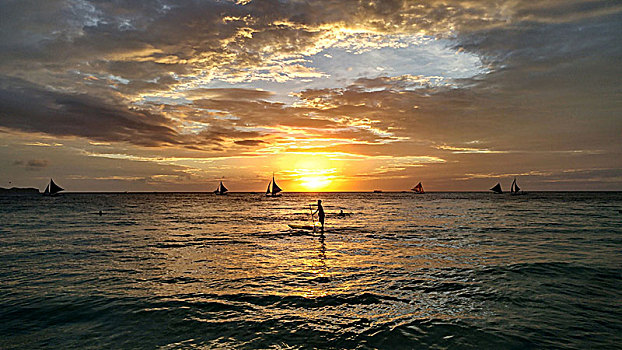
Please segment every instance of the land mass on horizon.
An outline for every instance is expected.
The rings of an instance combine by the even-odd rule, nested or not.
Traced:
[[[40,193],[39,189],[35,188],[18,188],[20,187],[4,188],[0,187],[0,194],[5,195],[29,195],[40,194]]]

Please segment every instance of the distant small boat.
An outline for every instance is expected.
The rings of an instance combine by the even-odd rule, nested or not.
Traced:
[[[380,190],[373,190],[373,193],[381,193],[384,191]]]
[[[63,188],[54,183],[55,182],[51,179],[50,178],[50,182],[45,189],[43,193],[44,196],[54,196],[58,194],[60,192],[64,190]]]
[[[521,195],[526,193],[520,189],[517,184],[516,178],[515,177],[511,185],[510,193],[513,195]]]
[[[494,187],[490,189],[492,191],[497,194],[499,194],[503,193],[500,183],[497,183]]]
[[[273,177],[271,181],[268,185],[267,190],[265,194],[266,197],[279,197],[282,195],[278,192],[280,192],[283,190],[276,184],[275,180],[274,175],[273,173]]]
[[[425,193],[421,182],[419,182],[416,186],[411,189],[414,193],[421,194]]]
[[[219,186],[216,190],[212,191],[217,195],[225,195],[228,191],[228,190],[220,180],[220,182]]]

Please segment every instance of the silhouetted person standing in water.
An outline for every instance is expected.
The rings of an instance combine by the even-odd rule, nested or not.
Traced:
[[[321,224],[321,231],[323,234],[324,230],[324,226],[325,216],[324,210],[321,204],[322,200],[318,200],[318,209],[312,214],[318,214],[318,219]]]

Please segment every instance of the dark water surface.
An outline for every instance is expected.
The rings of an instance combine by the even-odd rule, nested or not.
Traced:
[[[361,193],[287,194],[276,200],[249,193],[218,196],[211,194],[68,194],[58,197],[0,197],[0,349],[66,348],[278,348],[495,349],[554,348],[575,349],[620,347],[622,337],[622,193],[530,193],[524,196],[496,195],[485,193],[432,193],[421,195],[406,193]],[[309,204],[323,198],[327,215],[327,233],[323,236],[288,228],[287,223],[309,223]],[[354,214],[344,219],[333,216],[341,209]]]

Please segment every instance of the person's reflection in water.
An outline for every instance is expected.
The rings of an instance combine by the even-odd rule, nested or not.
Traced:
[[[327,282],[329,281],[328,272],[328,268],[326,262],[326,252],[325,237],[322,233],[319,237],[320,247],[318,254],[319,259],[321,264],[321,268],[322,272],[320,273],[320,277],[318,277],[317,281],[320,282]]]

